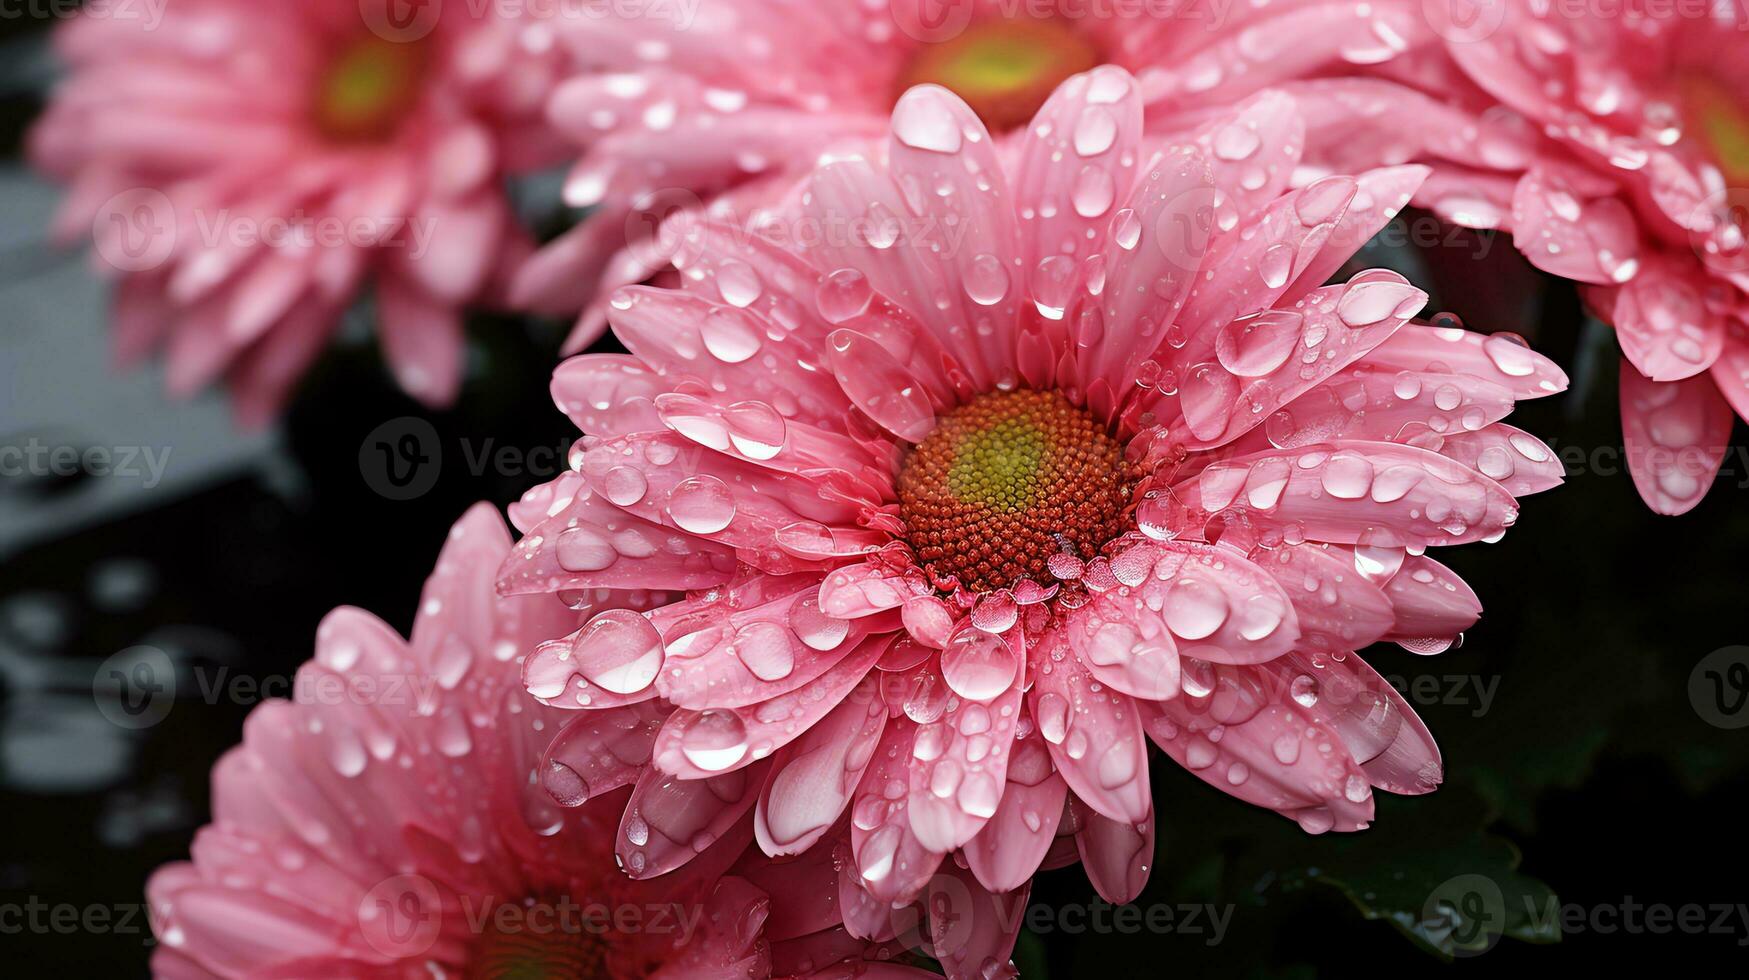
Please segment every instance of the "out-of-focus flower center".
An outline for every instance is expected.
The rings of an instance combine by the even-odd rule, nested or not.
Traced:
[[[1729,182],[1739,186],[1749,179],[1749,102],[1743,93],[1733,91],[1708,75],[1690,75],[1681,80],[1680,87],[1685,116],[1690,130],[1709,150],[1713,159]]]
[[[1009,587],[1023,579],[1051,583],[1051,557],[1065,552],[1086,561],[1125,529],[1127,509],[1134,481],[1120,445],[1094,419],[1055,391],[1017,391],[988,393],[940,418],[936,429],[908,453],[899,476],[900,515],[917,558],[939,587],[952,578],[963,588],[980,592]]]
[[[557,980],[561,978],[587,978],[607,975],[604,963],[606,948],[599,935],[590,932],[581,917],[564,915],[562,906],[549,917],[530,914],[511,917],[515,928],[505,928],[496,916],[486,922],[487,930],[480,936],[469,960],[466,975],[470,980]]]
[[[1059,84],[1071,76],[1097,66],[1102,59],[1093,43],[1066,21],[1025,18],[979,20],[951,39],[922,46],[899,77],[898,94],[917,84],[934,83],[950,89],[967,103],[993,132],[1003,132],[1026,124]]]
[[[424,45],[417,43],[399,43],[372,36],[345,45],[319,76],[314,106],[315,124],[323,135],[337,142],[369,142],[385,139],[394,133],[419,98],[425,58]]]

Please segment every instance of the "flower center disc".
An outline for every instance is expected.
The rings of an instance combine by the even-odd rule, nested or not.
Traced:
[[[590,978],[605,975],[604,963],[606,948],[597,934],[591,934],[582,921],[569,921],[557,915],[552,922],[536,919],[516,923],[514,928],[502,930],[494,920],[488,920],[488,928],[478,941],[465,971],[469,980],[557,980],[561,978]]]
[[[390,137],[419,98],[424,64],[423,46],[416,43],[399,43],[373,36],[355,42],[341,50],[319,78],[314,107],[316,129],[335,142],[351,143],[378,141]]]
[[[898,477],[900,512],[917,558],[939,586],[950,577],[966,590],[987,591],[1010,587],[1022,579],[1052,582],[1048,564],[1053,555],[1066,552],[1086,561],[1125,529],[1125,512],[1135,482],[1118,442],[1086,413],[1052,390],[987,393],[941,417],[935,430],[908,453]]]
[[[1101,60],[1095,46],[1068,23],[1058,20],[1020,18],[986,20],[972,24],[952,39],[923,46],[900,76],[897,95],[918,84],[937,83],[959,95],[992,132],[1001,133],[1027,124],[1062,80],[1097,66]]]

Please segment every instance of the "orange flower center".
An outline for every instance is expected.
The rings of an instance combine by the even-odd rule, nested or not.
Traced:
[[[908,528],[908,539],[921,564],[940,588],[960,587],[979,592],[1009,587],[1024,579],[1050,584],[1049,561],[1062,552],[1086,561],[1126,529],[1126,510],[1135,481],[1120,445],[1092,417],[1056,392],[1016,391],[984,394],[938,419],[938,428],[908,452],[899,475],[900,516]]]
[[[320,75],[313,107],[316,127],[325,137],[340,143],[377,142],[391,137],[419,99],[426,61],[424,44],[395,42],[371,35],[344,47]]]
[[[956,93],[972,108],[992,132],[1000,133],[1025,125],[1063,80],[1100,64],[1099,52],[1092,42],[1065,20],[1017,19],[988,19],[971,24],[953,38],[922,46],[899,76],[897,95],[917,84],[936,83]]]

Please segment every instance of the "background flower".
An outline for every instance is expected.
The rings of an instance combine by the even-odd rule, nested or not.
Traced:
[[[1395,22],[1415,12],[1416,30],[1395,35],[1375,66],[1306,74],[1300,61],[1269,58],[1244,45],[1223,51],[1225,86],[1207,90],[1201,61],[1162,67],[1162,85],[1183,102],[1230,96],[1260,85],[1338,74],[1290,86],[1307,109],[1309,159],[1316,171],[1419,161],[1435,166],[1414,202],[1461,226],[1510,232],[1519,251],[1538,269],[1580,283],[1588,306],[1615,328],[1623,356],[1620,398],[1627,457],[1642,499],[1659,514],[1685,514],[1705,496],[1729,448],[1733,409],[1747,414],[1749,252],[1744,241],[1744,180],[1749,177],[1749,92],[1742,9],[1729,4],[1691,7],[1554,7],[1515,0],[1382,4]],[[1266,24],[1285,40],[1286,18],[1271,17]],[[1344,16],[1327,10],[1322,21],[1333,30]]]
[[[530,248],[505,199],[504,176],[555,162],[558,143],[543,121],[541,106],[560,69],[557,58],[532,49],[529,24],[490,5],[478,12],[463,4],[402,6],[389,0],[336,0],[266,5],[230,0],[185,0],[166,6],[160,20],[89,12],[62,25],[57,49],[71,71],[31,138],[36,166],[69,185],[55,233],[68,242],[92,234],[106,271],[117,273],[114,319],[116,358],[126,365],[160,344],[167,349],[170,391],[184,395],[223,375],[236,393],[239,418],[258,425],[271,418],[362,291],[371,289],[381,343],[402,387],[429,405],[448,405],[463,373],[462,307],[498,300],[503,282]]]
[[[1182,64],[1188,46],[1225,40],[1226,12],[1201,4],[1004,3],[997,0],[900,0],[868,4],[851,0],[712,0],[694,7],[653,5],[630,18],[561,18],[556,39],[586,71],[554,91],[548,110],[554,125],[585,150],[564,188],[568,203],[594,209],[577,227],[544,248],[517,279],[515,295],[521,304],[559,314],[595,301],[570,339],[570,350],[582,349],[606,327],[600,304],[612,286],[642,281],[668,263],[657,231],[676,212],[709,210],[731,223],[753,224],[826,150],[876,145],[898,95],[914,84],[939,83],[967,101],[994,135],[1003,136],[1027,123],[1057,83],[1101,63],[1136,71],[1150,100],[1153,66]],[[1267,10],[1317,13],[1326,23],[1316,34],[1295,38],[1307,63],[1336,58],[1368,21],[1348,4],[1292,1]]]
[[[835,873],[829,863],[775,863],[745,851],[751,835],[745,821],[708,843],[683,873],[632,883],[613,867],[608,826],[625,800],[570,811],[556,806],[531,779],[535,762],[557,728],[559,713],[527,698],[518,685],[522,648],[578,617],[548,597],[498,599],[491,578],[510,546],[501,518],[481,504],[454,527],[422,598],[411,642],[362,610],[341,608],[318,629],[316,657],[299,671],[293,698],[262,705],[248,720],[243,745],[225,756],[214,770],[214,821],[195,838],[192,862],[162,868],[148,887],[160,942],[153,973],[165,977],[294,975],[412,977],[439,968],[467,976],[542,975],[687,978],[768,977],[775,957],[786,973],[824,971],[850,957],[843,976],[859,971],[864,946],[827,924]]]

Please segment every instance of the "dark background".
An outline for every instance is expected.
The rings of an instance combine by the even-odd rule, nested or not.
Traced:
[[[1430,659],[1377,647],[1366,656],[1387,677],[1431,677],[1432,698],[1411,698],[1445,751],[1447,784],[1427,798],[1379,797],[1377,825],[1361,835],[1308,837],[1287,821],[1228,799],[1155,755],[1159,849],[1142,906],[1212,903],[1232,912],[1221,943],[1209,931],[1094,935],[1065,928],[1024,936],[1017,954],[1024,975],[1305,976],[1397,971],[1589,969],[1749,962],[1749,912],[1692,932],[1625,929],[1611,908],[1749,903],[1743,819],[1749,799],[1749,731],[1707,721],[1749,723],[1749,705],[1725,716],[1690,699],[1690,674],[1713,651],[1748,642],[1749,470],[1733,455],[1706,502],[1682,519],[1651,515],[1620,468],[1614,338],[1586,318],[1571,287],[1529,270],[1502,239],[1438,233],[1416,247],[1374,245],[1366,263],[1399,266],[1474,329],[1519,331],[1570,371],[1570,393],[1524,405],[1511,421],[1551,442],[1572,463],[1566,487],[1525,500],[1519,525],[1502,541],[1439,554],[1473,584],[1487,610],[1460,648]],[[453,413],[427,413],[395,391],[361,323],[309,378],[277,430],[238,434],[216,393],[179,406],[165,401],[153,370],[120,378],[105,371],[102,290],[79,254],[49,251],[41,233],[54,195],[21,170],[18,144],[51,76],[38,23],[0,19],[0,216],[0,445],[151,446],[172,455],[162,484],[118,477],[0,478],[0,907],[38,902],[127,916],[152,868],[183,856],[208,807],[207,769],[237,739],[249,705],[184,684],[162,722],[136,731],[109,723],[92,688],[104,658],[142,643],[166,652],[182,671],[262,680],[288,677],[310,652],[315,623],[335,604],[362,605],[404,630],[446,527],[475,499],[504,504],[552,473],[489,465],[476,473],[466,457],[506,447],[548,466],[575,435],[545,394],[563,324],[482,318],[471,324],[470,378]],[[132,928],[16,930],[17,912],[0,937],[12,975],[128,976],[143,972],[151,941],[138,914]],[[1423,920],[1443,881],[1480,874],[1502,890],[1506,937],[1481,956],[1452,958]],[[391,500],[368,445],[417,426],[425,419],[443,460],[428,465],[429,490],[411,500]],[[1034,899],[1095,912],[1099,904],[1078,869],[1044,875]],[[1524,915],[1527,902],[1539,911],[1556,902],[1590,926],[1564,930]],[[1482,712],[1477,681],[1494,695]]]

